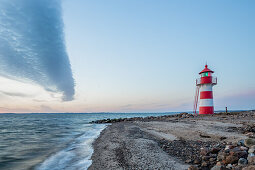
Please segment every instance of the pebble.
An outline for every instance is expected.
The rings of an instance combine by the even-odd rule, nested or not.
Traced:
[[[207,161],[212,157],[210,156],[204,156],[203,155],[202,160]]]
[[[208,142],[197,141],[190,143],[184,140],[180,140],[180,142],[174,141],[173,143],[169,143],[169,141],[162,141],[161,148],[169,153],[180,156],[179,158],[182,158],[182,160],[189,164],[194,164],[189,167],[188,170],[208,169],[217,170],[235,169],[236,170],[255,170],[255,134],[255,125],[246,124],[241,128],[236,128],[232,129],[240,132],[244,134],[249,137],[246,139],[240,140],[236,143],[222,141],[217,144]],[[194,115],[186,113],[181,113],[176,115],[170,115],[157,117],[149,116],[151,117],[140,118],[142,117],[136,118],[112,119],[107,119],[91,122],[94,123],[111,123],[125,121],[144,121],[159,120],[167,118],[173,118],[178,121],[190,117]],[[177,149],[182,148],[185,147],[185,151],[180,151]],[[191,146],[186,147],[188,143]],[[255,114],[253,113],[255,119]],[[179,144],[181,144],[179,148]],[[216,164],[216,160],[218,161]]]
[[[222,161],[226,164],[233,164],[238,162],[239,158],[236,156],[231,155],[227,156],[225,160]]]
[[[248,163],[247,159],[243,158],[240,158],[238,161],[238,165],[246,165]]]
[[[209,161],[212,162],[216,161],[216,158],[210,158]]]
[[[213,148],[209,151],[211,152],[209,153],[216,154],[220,151],[220,148]]]
[[[243,140],[239,140],[237,143],[238,146],[244,146],[244,140],[242,139]]]
[[[229,150],[230,149],[229,146],[231,145],[226,145],[225,150]]]
[[[250,147],[248,151],[248,153],[254,153],[255,149],[255,146],[254,145]]]
[[[184,162],[189,164],[192,163],[192,160],[190,159],[188,159]]]
[[[235,156],[239,158],[246,158],[248,155],[249,154],[245,151],[231,151],[230,154],[231,155]]]
[[[255,137],[253,132],[249,132],[244,135],[248,136],[250,138],[254,138]]]
[[[242,169],[243,170],[255,170],[255,165],[251,165],[249,166]]]
[[[218,162],[217,161],[216,166],[220,166],[225,165],[221,162]]]
[[[201,163],[201,167],[207,167],[208,165],[208,163],[204,161]]]
[[[241,146],[240,145],[240,150],[245,151],[249,150],[248,149],[247,147]]]
[[[207,148],[201,148],[200,150],[200,154],[204,156],[208,155],[209,151],[209,149]]]
[[[254,153],[255,149],[254,151],[254,148],[250,148],[248,151],[248,153]]]
[[[255,156],[248,156],[247,160],[248,158],[248,163],[251,164],[255,164]]]
[[[217,160],[220,161],[224,160],[226,158],[227,154],[228,153],[223,152],[219,152],[218,157],[217,155]]]
[[[249,153],[248,155],[248,159],[250,157],[254,157],[255,156],[254,153]]]
[[[225,167],[231,169],[233,168],[233,165],[231,164],[229,164]]]
[[[200,164],[201,163],[200,159],[196,158],[194,161],[194,164]]]
[[[213,170],[226,170],[226,168],[225,167],[221,165],[219,166],[220,165],[215,165],[215,166],[210,169]]]
[[[246,147],[250,147],[254,145],[255,145],[255,139],[249,138],[244,140],[244,144]]]
[[[188,170],[198,170],[198,167],[192,165],[192,166],[189,167]]]

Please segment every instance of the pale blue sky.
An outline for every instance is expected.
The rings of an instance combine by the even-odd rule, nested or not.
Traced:
[[[195,87],[194,81],[204,66],[206,61],[218,78],[219,83],[214,89],[215,105],[216,109],[224,109],[225,104],[231,109],[255,109],[255,65],[255,24],[254,20],[255,14],[255,1],[150,1],[146,0],[110,1],[65,0],[63,4],[65,29],[67,47],[77,87],[77,93],[85,97],[86,102],[100,106],[112,106],[120,111],[157,111],[192,110]]]
[[[165,0],[159,1],[153,0],[136,0],[116,1],[110,0],[104,1],[62,0],[65,41],[75,81],[75,96],[73,101],[65,102],[61,101],[60,94],[47,91],[41,87],[31,87],[24,84],[18,84],[12,88],[8,85],[16,83],[6,79],[0,79],[2,86],[0,112],[156,112],[179,111],[192,111],[195,91],[195,79],[199,77],[198,73],[203,69],[206,62],[218,78],[218,85],[214,87],[215,110],[224,109],[226,105],[231,109],[255,109],[255,21],[255,1],[251,0],[240,1],[234,0],[192,0]],[[20,91],[26,94],[26,100],[21,97]],[[19,91],[14,87],[20,87]]]

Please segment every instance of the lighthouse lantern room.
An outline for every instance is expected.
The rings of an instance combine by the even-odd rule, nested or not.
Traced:
[[[194,106],[194,114],[197,114],[196,109],[197,111],[197,107],[199,96],[200,96],[199,105],[199,114],[212,114],[214,113],[213,98],[213,92],[212,87],[217,84],[217,78],[212,76],[212,73],[213,75],[214,71],[210,70],[206,64],[205,67],[199,74],[201,77],[197,79],[196,80],[196,87],[197,85],[196,92]],[[200,95],[199,94],[200,91]]]

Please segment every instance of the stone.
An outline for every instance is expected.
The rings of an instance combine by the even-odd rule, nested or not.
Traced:
[[[249,138],[244,140],[244,144],[246,147],[250,147],[254,145],[255,145],[255,139]]]
[[[234,145],[229,145],[229,149],[236,149],[234,148],[238,149],[240,148]]]
[[[227,155],[228,157],[227,153],[223,152],[219,152],[217,158],[218,161],[221,161],[225,159],[226,157]]]
[[[250,148],[248,151],[248,153],[254,153],[255,149],[254,148]]]
[[[249,154],[245,151],[231,151],[230,154],[231,155],[235,156],[239,158],[246,158],[248,155]]]
[[[192,163],[192,160],[191,159],[187,159],[185,162],[185,163],[189,163],[187,164]]]
[[[207,167],[208,166],[207,162],[203,161],[201,164],[201,167]]]
[[[247,159],[243,158],[240,158],[238,161],[238,165],[246,165],[248,163]]]
[[[231,155],[227,156],[225,160],[222,161],[226,164],[233,164],[238,162],[239,158],[236,156]]]
[[[248,149],[247,147],[241,146],[240,145],[240,150],[245,151],[249,150]]]
[[[218,148],[213,148],[209,151],[211,152],[209,153],[216,154],[221,150]]]
[[[207,161],[212,157],[210,156],[204,156],[203,155],[202,160]]]
[[[210,154],[210,157],[217,158],[218,154]]]
[[[234,147],[230,149],[232,150],[231,151],[235,152],[240,151],[241,151],[240,147]]]
[[[242,139],[243,140],[239,140],[237,143],[238,146],[244,146],[244,140]]]
[[[255,149],[255,145],[254,145],[250,147],[249,148],[248,153],[254,153]]]
[[[225,150],[231,149],[228,147],[231,145],[227,145],[225,146]]]
[[[201,162],[201,160],[197,158],[194,160],[194,164],[200,164]]]
[[[226,170],[228,169],[224,166],[222,165],[218,166],[220,165],[215,165],[215,166],[210,169],[213,170]]]
[[[209,149],[207,148],[201,148],[200,151],[200,155],[205,156],[209,154]]]
[[[254,138],[254,133],[253,132],[249,132],[244,135],[248,136],[250,138]]]
[[[236,146],[232,145],[226,145],[225,148],[225,150],[230,150],[236,148]]]
[[[209,161],[212,162],[216,161],[216,158],[210,158]]]
[[[232,168],[232,170],[241,170],[246,166],[242,166],[234,164]],[[229,170],[229,169],[228,168],[228,170]]]
[[[188,170],[198,170],[198,167],[192,165],[192,166],[189,167]]]
[[[230,149],[228,149],[224,150],[225,153],[229,153],[230,151]]]
[[[254,153],[249,153],[248,156],[247,160],[249,157],[254,157],[255,156]]]
[[[252,165],[248,166],[242,169],[243,170],[255,170],[255,165]]]
[[[233,165],[232,164],[228,164],[226,167],[226,168],[231,169],[233,168]]]
[[[225,165],[221,162],[218,162],[217,161],[216,166],[220,166]]]
[[[221,135],[220,140],[224,140],[228,138],[224,136],[222,136]]]
[[[249,157],[246,159],[248,159],[248,163],[252,165],[255,165],[255,156],[250,156],[252,157],[247,156]]]

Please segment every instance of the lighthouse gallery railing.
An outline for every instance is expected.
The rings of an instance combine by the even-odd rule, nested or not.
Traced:
[[[212,84],[215,85],[217,84],[217,77],[212,77]],[[196,86],[201,85],[201,78],[197,78],[196,81],[196,85],[198,85]]]

